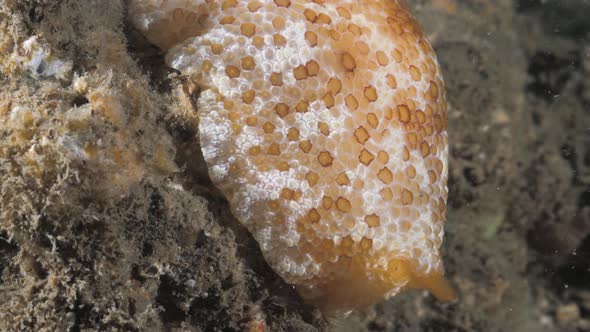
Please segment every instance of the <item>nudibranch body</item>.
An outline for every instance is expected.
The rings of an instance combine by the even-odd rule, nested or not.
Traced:
[[[369,305],[407,288],[428,289],[441,300],[453,299],[454,292],[444,278],[440,254],[447,199],[447,126],[444,84],[434,52],[402,0],[132,0],[130,6],[131,21],[154,43],[167,52],[166,63],[195,81],[202,89],[197,103],[201,146],[211,178],[228,199],[234,214],[256,238],[267,261],[288,282],[294,284],[305,299],[328,311],[352,309]]]

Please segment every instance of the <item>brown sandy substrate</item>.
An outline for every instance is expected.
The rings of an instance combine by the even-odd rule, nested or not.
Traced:
[[[196,118],[191,99],[199,97],[177,74],[167,69],[159,52],[125,23],[125,4],[119,1],[32,1],[0,0],[0,263],[0,331],[80,331],[84,330],[159,331],[260,331],[263,326],[272,331],[590,331],[590,79],[590,25],[585,20],[590,12],[587,1],[508,0],[492,1],[420,0],[410,3],[434,45],[445,74],[449,104],[449,130],[451,146],[449,211],[444,250],[447,273],[460,294],[455,304],[439,304],[425,293],[407,292],[366,311],[343,317],[322,317],[318,311],[306,306],[292,289],[270,270],[253,240],[228,211],[227,202],[212,188],[195,138]],[[33,35],[69,67],[59,77],[44,74],[44,68],[24,69],[15,59],[24,54],[22,43]]]

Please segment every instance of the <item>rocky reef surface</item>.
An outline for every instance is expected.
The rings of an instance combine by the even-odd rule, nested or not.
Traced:
[[[590,28],[584,14],[590,12],[588,1],[501,0],[497,1],[418,0],[410,4],[433,44],[444,71],[449,102],[450,186],[447,232],[443,252],[449,278],[458,290],[458,302],[440,305],[428,295],[409,291],[373,308],[344,317],[325,317],[302,301],[295,291],[268,267],[251,235],[233,218],[222,195],[212,186],[198,145],[195,102],[198,94],[180,74],[165,67],[162,54],[127,23],[125,1],[0,0],[0,331],[175,331],[329,331],[588,331],[590,325],[590,226]]]

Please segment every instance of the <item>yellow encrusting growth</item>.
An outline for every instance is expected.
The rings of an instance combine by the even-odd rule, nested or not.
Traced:
[[[200,141],[212,180],[227,196],[234,214],[254,235],[270,265],[308,300],[327,310],[342,310],[369,305],[407,288],[428,289],[442,301],[454,298],[453,290],[444,279],[440,251],[446,207],[447,156],[446,107],[443,79],[433,51],[402,0],[262,0],[254,1],[170,0],[131,0],[130,19],[153,42],[167,52],[166,61],[202,88],[198,102]]]

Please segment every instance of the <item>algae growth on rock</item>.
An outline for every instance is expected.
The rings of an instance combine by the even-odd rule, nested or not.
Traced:
[[[408,292],[329,324],[268,266],[254,238],[231,214],[229,204],[211,182],[199,142],[197,103],[200,91],[188,78],[166,64],[165,55],[128,22],[128,7],[126,1],[0,0],[0,253],[0,331],[46,330],[207,331],[220,330],[321,331],[581,331],[590,327],[587,260],[590,174],[587,129],[590,125],[586,109],[590,99],[587,4],[581,0],[509,0],[487,1],[427,0],[406,1],[434,47],[445,78],[449,132],[449,196],[444,241],[440,251],[449,280],[457,287],[458,302],[443,305],[425,293]]]

